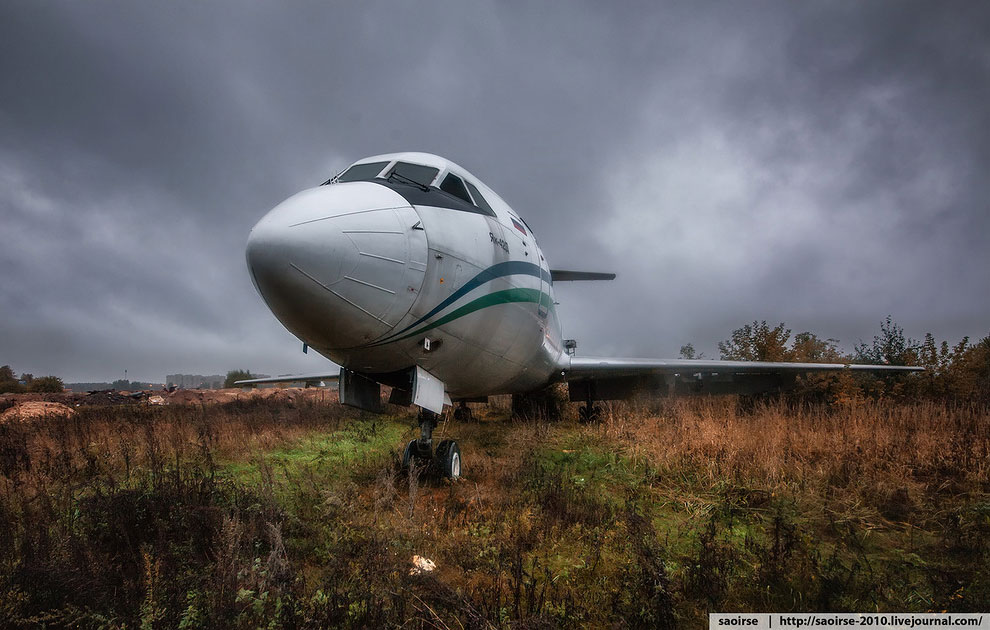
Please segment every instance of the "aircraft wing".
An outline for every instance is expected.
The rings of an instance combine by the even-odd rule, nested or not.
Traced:
[[[335,382],[339,380],[339,372],[331,374],[325,373],[318,373],[287,375],[254,379],[250,379],[235,381],[234,385],[248,385],[272,383],[301,382],[309,382],[330,381]]]
[[[738,361],[678,359],[608,358],[582,357],[572,357],[566,375],[568,380],[593,377],[630,376],[650,373],[689,374],[701,373],[720,374],[745,374],[804,373],[811,372],[847,370],[860,371],[924,371],[921,367],[905,366],[848,364]]]
[[[563,377],[569,384],[572,400],[595,399],[622,399],[632,395],[636,390],[665,388],[671,393],[749,394],[786,390],[793,386],[797,375],[818,372],[835,372],[845,370],[867,372],[901,372],[924,371],[921,367],[905,366],[820,363],[767,362],[707,360],[571,357],[569,367],[562,367]]]

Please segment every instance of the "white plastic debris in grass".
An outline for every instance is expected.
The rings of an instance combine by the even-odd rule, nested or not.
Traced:
[[[431,560],[415,554],[412,558],[413,567],[410,569],[409,574],[413,576],[420,575],[434,571],[436,567],[435,563]]]

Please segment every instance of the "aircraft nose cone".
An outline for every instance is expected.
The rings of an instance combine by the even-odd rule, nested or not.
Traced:
[[[287,329],[319,351],[361,346],[389,332],[409,310],[421,288],[426,267],[427,247],[424,231],[412,228],[420,220],[415,210],[398,194],[374,183],[358,182],[319,187],[301,192],[275,207],[251,230],[245,255],[255,286],[272,311]]]

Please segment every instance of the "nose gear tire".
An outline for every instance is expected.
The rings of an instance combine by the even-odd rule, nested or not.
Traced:
[[[437,447],[434,459],[434,464],[441,477],[456,480],[461,476],[461,456],[459,447],[455,440],[444,440]]]

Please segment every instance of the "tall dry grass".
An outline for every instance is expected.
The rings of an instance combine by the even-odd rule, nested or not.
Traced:
[[[210,467],[215,459],[232,460],[248,458],[253,453],[264,452],[317,431],[330,431],[339,427],[342,420],[357,417],[356,412],[331,400],[270,401],[261,399],[249,399],[225,404],[183,405],[156,407],[136,405],[79,407],[73,416],[43,418],[28,422],[0,423],[0,493],[17,489],[20,494],[31,488],[40,492],[57,485],[102,477],[125,482],[135,469],[150,470],[153,474],[194,461]]]
[[[442,424],[436,436],[460,439],[467,478],[456,485],[401,473],[394,458],[355,475],[333,476],[313,464],[277,479],[260,454],[340,428],[359,415],[335,404],[257,400],[207,406],[83,408],[73,418],[0,426],[0,530],[0,613],[23,624],[84,627],[562,627],[575,626],[669,627],[702,623],[707,609],[840,610],[866,606],[889,610],[976,609],[990,601],[990,580],[978,577],[990,555],[990,414],[985,407],[871,402],[829,407],[778,402],[744,408],[733,398],[697,398],[609,404],[601,425],[579,425],[571,414],[563,423],[509,421],[507,400],[476,409],[477,422]],[[437,573],[416,580],[408,575],[408,558],[421,553],[437,561]],[[255,461],[259,475],[238,478],[229,467]]]
[[[797,405],[780,402],[759,405],[749,413],[741,413],[732,398],[677,399],[663,409],[616,408],[603,428],[603,439],[617,439],[632,452],[670,470],[688,463],[712,482],[727,479],[768,483],[812,483],[828,479],[834,482],[855,476],[867,478],[881,476],[888,481],[942,485],[952,479],[978,485],[990,483],[990,414],[985,407],[970,405],[950,405],[928,402],[895,405],[878,402],[864,402],[836,407]]]

